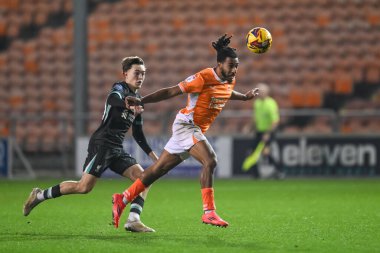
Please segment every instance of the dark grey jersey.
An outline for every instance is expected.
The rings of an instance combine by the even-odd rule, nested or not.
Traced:
[[[126,108],[125,99],[127,96],[131,96],[140,98],[141,96],[131,90],[125,82],[119,82],[114,84],[107,98],[101,124],[91,137],[90,144],[97,145],[105,145],[111,147],[122,147],[122,143],[125,135],[131,126],[138,126],[138,128],[142,128],[143,121],[141,114],[137,115],[136,118],[133,111]]]

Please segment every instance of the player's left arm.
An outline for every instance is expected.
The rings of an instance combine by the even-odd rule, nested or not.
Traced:
[[[254,97],[259,95],[259,90],[260,89],[256,88],[254,89],[253,89],[244,94],[241,93],[234,90],[232,91],[231,95],[230,100],[241,100],[243,101],[252,100]]]
[[[135,140],[140,147],[154,162],[158,160],[158,157],[153,150],[152,150],[147,141],[145,135],[143,131],[143,127],[141,114],[139,114],[135,119],[132,126],[132,134]]]

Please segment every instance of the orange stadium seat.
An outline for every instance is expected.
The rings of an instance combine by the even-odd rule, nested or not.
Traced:
[[[353,80],[348,73],[337,72],[335,75],[334,92],[340,94],[351,94],[353,90]]]
[[[293,87],[290,89],[290,93],[289,98],[291,102],[293,107],[303,107],[304,105],[304,94],[303,90],[297,87]]]
[[[26,130],[26,132],[24,146],[25,150],[29,152],[36,152],[39,150],[39,146],[42,133],[42,129],[39,123],[40,122],[33,121],[28,123],[28,127],[24,129]]]
[[[376,66],[371,66],[369,67],[368,67],[365,73],[365,79],[368,83],[377,84],[380,82],[380,67]]]
[[[371,132],[376,133],[380,131],[380,120],[378,119],[371,119],[371,121],[369,121],[368,130],[368,132]]]
[[[0,137],[6,137],[10,135],[9,122],[4,120],[0,120]]]
[[[102,114],[105,96],[113,82],[120,78],[120,59],[128,55],[139,55],[145,60],[148,70],[146,81],[140,93],[145,94],[166,86],[175,84],[205,67],[215,65],[215,51],[209,44],[225,31],[234,35],[233,44],[238,50],[240,61],[237,90],[243,91],[260,82],[266,82],[278,91],[274,95],[282,108],[294,108],[303,107],[318,108],[323,106],[324,95],[334,93],[355,96],[354,87],[362,83],[370,83],[376,89],[380,79],[380,68],[377,62],[380,55],[378,26],[379,22],[379,7],[376,1],[362,2],[355,1],[331,2],[327,0],[290,0],[283,3],[273,0],[263,5],[259,2],[243,0],[229,1],[162,1],[141,0],[137,1],[107,1],[94,3],[88,18],[88,55],[89,103],[89,112]],[[1,112],[13,112],[42,113],[56,110],[70,114],[73,110],[72,96],[73,60],[72,36],[73,32],[73,19],[72,15],[61,25],[54,27],[47,23],[57,13],[73,14],[73,1],[58,0],[53,2],[46,0],[36,2],[13,0],[8,1],[0,0],[0,6],[6,10],[0,18],[0,37],[6,36],[10,43],[6,50],[0,52],[0,83],[7,92],[9,80],[15,81],[14,86],[21,87],[26,83],[25,100],[19,105],[20,98],[12,95],[12,101],[1,107]],[[267,27],[274,37],[272,49],[266,54],[262,55],[249,54],[245,46],[244,37],[249,28],[261,25]],[[157,107],[162,111],[175,112],[185,104],[183,95],[179,100],[158,103]],[[28,26],[38,26],[38,31],[34,37],[23,39],[21,31]],[[228,109],[250,109],[250,103],[230,103]],[[39,95],[54,96],[54,92],[60,94],[60,98],[55,100],[43,99]],[[369,108],[380,104],[375,91],[372,103],[367,102]],[[232,126],[217,124],[215,128],[241,130]],[[304,131],[314,131],[313,126],[306,126]],[[353,35],[361,40],[359,47]],[[320,128],[327,131],[321,122]],[[23,76],[19,80],[14,76]],[[133,15],[137,10],[140,15]],[[373,124],[369,121],[367,128]]]
[[[64,113],[69,114],[73,113],[73,102],[72,104],[71,99],[63,98],[58,98],[57,103],[57,111],[61,113]]]
[[[41,105],[40,101],[36,99],[29,98],[24,102],[25,104],[25,113],[31,115],[38,115],[41,111]]]
[[[378,26],[380,23],[380,15],[379,13],[374,11],[373,9],[371,12],[367,14],[367,18],[368,22],[371,26]]]
[[[0,3],[0,7],[5,9],[12,10],[18,10],[20,6],[20,0],[1,0]]]
[[[322,95],[320,89],[314,88],[311,89],[308,89],[307,93],[305,94],[306,98],[305,97],[306,101],[304,105],[307,107],[313,107],[317,108],[321,107],[322,103]]]
[[[37,60],[31,59],[27,60],[25,60],[24,65],[24,69],[25,67],[26,72],[35,73],[38,71],[38,65],[36,61]]]
[[[15,127],[14,133],[16,140],[17,143],[20,144],[24,141],[27,135],[26,129],[27,127],[27,123],[25,121],[19,121],[21,120],[15,121],[15,123],[14,127]]]
[[[302,129],[297,126],[293,125],[289,125],[285,127],[284,127],[282,131],[283,133],[290,134],[295,134],[299,135],[302,131],[300,130]]]
[[[58,122],[54,120],[46,120],[40,123],[40,127],[42,128],[42,134],[40,142],[40,147],[41,151],[46,152],[53,152],[57,151],[59,147],[58,146],[59,143],[56,141],[59,139],[60,135],[60,130]]]
[[[8,58],[6,54],[4,53],[0,53],[0,70],[4,69],[6,65],[7,61],[7,57]]]
[[[0,37],[5,37],[5,36],[7,33],[7,23],[6,19],[5,19],[1,17],[0,18]]]

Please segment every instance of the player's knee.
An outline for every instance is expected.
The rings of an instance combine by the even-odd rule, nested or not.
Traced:
[[[214,158],[211,158],[207,160],[204,162],[204,166],[206,169],[211,171],[212,172],[213,172],[217,164],[217,160],[216,157],[212,157]]]
[[[130,175],[130,179],[133,181],[137,180],[137,179],[142,177],[143,172],[139,170],[136,170],[132,171]]]

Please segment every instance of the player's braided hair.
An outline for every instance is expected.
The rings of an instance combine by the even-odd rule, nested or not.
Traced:
[[[227,34],[222,35],[224,36],[219,37],[217,41],[216,42],[212,42],[212,45],[217,52],[217,62],[224,62],[224,60],[228,57],[235,58],[237,57],[236,50],[235,48],[232,48],[228,46],[230,43],[231,38],[232,36],[227,37]]]

